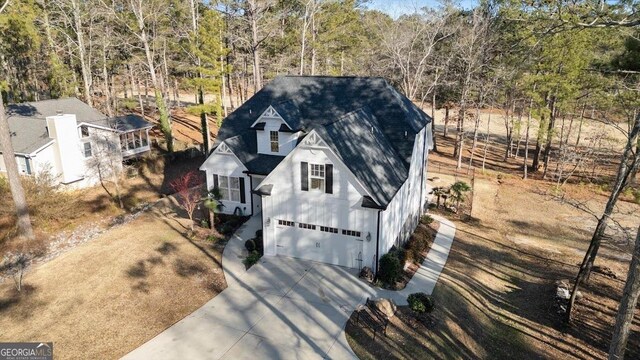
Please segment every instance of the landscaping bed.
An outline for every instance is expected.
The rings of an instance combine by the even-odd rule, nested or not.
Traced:
[[[425,215],[421,219],[417,227],[407,242],[399,248],[394,247],[380,259],[380,273],[376,280],[376,284],[381,287],[392,290],[399,290],[404,289],[413,276],[418,270],[431,248],[439,227],[439,222],[433,220],[429,215]]]

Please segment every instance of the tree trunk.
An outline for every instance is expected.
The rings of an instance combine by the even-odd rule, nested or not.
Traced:
[[[526,128],[525,135],[525,151],[523,165],[523,178],[527,180],[528,174],[528,168],[529,146],[529,134],[531,121],[532,117],[532,113],[533,99],[530,99]]]
[[[86,61],[86,56],[83,33],[84,29],[82,22],[80,11],[80,5],[77,0],[72,0],[71,2],[73,13],[73,18],[75,27],[77,44],[78,46],[78,52],[84,88],[84,95],[85,101],[89,106],[93,106],[91,94],[91,70],[87,60]]]
[[[485,169],[485,168],[487,153],[488,146],[490,138],[490,130],[491,116],[491,112],[489,112],[488,117],[487,128],[483,153],[482,167],[484,173]]]
[[[104,84],[104,96],[106,97],[105,106],[106,104],[107,113],[109,117],[113,117],[114,115],[113,109],[111,105],[111,99],[109,87],[109,76],[107,68],[106,44],[104,42],[102,45],[102,57],[103,63],[102,69]]]
[[[553,95],[550,100],[550,114],[548,127],[547,134],[547,139],[543,155],[543,179],[545,179],[547,174],[548,169],[548,165],[550,158],[551,147],[554,133],[555,122],[556,118],[556,100]]]
[[[449,108],[446,104],[445,106],[445,111],[444,124],[443,135],[446,139],[448,136],[448,132],[449,114]]]
[[[432,94],[431,113],[432,120],[431,125],[432,132],[433,146],[433,150],[434,152],[438,152],[437,146],[435,126],[435,121],[436,99],[436,95],[435,86]]]
[[[576,142],[576,148],[577,146],[578,148],[581,137],[582,127],[584,119],[584,115],[586,110],[586,104],[584,104],[581,112],[578,130]]]
[[[312,76],[316,75],[317,55],[317,48],[316,39],[317,31],[315,21],[315,14],[312,14],[311,22],[312,26],[312,36],[311,59],[311,74]],[[341,51],[341,77],[343,73],[343,69],[344,51]]]
[[[11,142],[11,135],[8,121],[5,115],[5,108],[2,100],[0,97],[0,150],[2,151],[11,193],[16,210],[18,234],[28,240],[35,240],[25,195],[21,182],[14,151]]]
[[[619,306],[608,356],[609,360],[623,360],[630,329],[634,318],[635,311],[640,295],[640,228],[639,226],[631,263],[629,267],[626,283],[623,291],[623,295]]]
[[[582,282],[589,278],[591,270],[595,261],[601,242],[603,236],[618,199],[623,190],[636,175],[640,166],[640,145],[638,145],[638,139],[640,132],[640,115],[637,115],[635,121],[634,125],[629,133],[627,141],[618,169],[615,182],[608,200],[605,207],[603,215],[599,218],[598,223],[591,240],[589,247],[581,264],[580,269],[574,283],[573,290],[567,310],[566,317],[567,322],[571,321],[572,313],[578,288]]]
[[[260,53],[258,35],[258,28],[257,19],[256,15],[257,7],[255,0],[251,0],[249,3],[251,8],[250,15],[250,20],[252,41],[251,48],[252,53],[253,57],[253,68],[254,90],[254,94],[262,88],[262,84],[260,70]]]
[[[309,1],[305,5],[305,12],[303,18],[303,24],[301,34],[301,43],[300,58],[300,62],[299,75],[304,75],[304,65],[306,45],[306,36],[309,20]]]

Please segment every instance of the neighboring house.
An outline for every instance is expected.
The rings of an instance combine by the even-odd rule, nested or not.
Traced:
[[[96,184],[101,176],[107,176],[111,170],[118,171],[124,159],[140,155],[150,150],[149,131],[153,126],[138,115],[127,115],[110,118],[76,98],[68,98],[7,105],[7,113],[12,143],[20,173],[24,175],[34,175],[45,171],[50,173],[59,183],[77,188]],[[0,172],[6,172],[5,163],[0,156]]]
[[[377,260],[393,246],[404,243],[416,227],[423,212],[428,191],[425,177],[428,151],[432,148],[431,118],[381,78],[337,77],[307,77],[288,76],[276,78],[225,119],[216,139],[216,147],[200,168],[206,172],[208,189],[218,188],[222,196],[223,212],[250,215],[262,212],[262,218],[265,255],[286,255],[354,268],[368,266],[377,271]]]

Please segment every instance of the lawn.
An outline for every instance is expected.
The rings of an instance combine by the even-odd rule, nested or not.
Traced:
[[[53,341],[55,358],[118,358],[129,352],[198,308],[226,287],[221,265],[222,244],[214,244],[205,240],[192,240],[184,236],[186,221],[175,217],[171,208],[158,206],[129,223],[115,227],[101,235],[47,262],[35,267],[25,277],[25,290],[17,295],[10,280],[0,284],[0,341]]]
[[[578,303],[573,323],[569,326],[564,324],[554,298],[556,281],[574,278],[596,222],[592,216],[554,197],[545,183],[521,180],[514,176],[502,175],[500,179],[490,172],[486,176],[476,175],[472,217],[466,221],[456,220],[457,232],[446,266],[433,293],[436,307],[432,315],[434,323],[427,326],[417,324],[406,308],[400,310],[400,315],[392,320],[388,337],[379,337],[373,341],[369,330],[363,330],[350,321],[347,326],[347,340],[361,359],[388,358],[414,359],[483,358],[493,359],[534,358],[567,359],[597,359],[606,358],[616,311],[621,295],[629,259],[630,244],[616,240],[615,232],[603,245],[596,265],[608,267],[617,275],[618,280],[596,272],[592,274],[590,284],[582,289],[584,296]],[[603,206],[606,197],[575,185],[568,185],[563,191],[595,211]],[[622,201],[616,218],[622,225],[637,226],[638,205]],[[636,319],[629,339],[627,359],[640,359],[640,323]]]

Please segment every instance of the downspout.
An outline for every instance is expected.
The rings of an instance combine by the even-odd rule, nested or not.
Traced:
[[[379,260],[380,256],[379,253],[380,233],[380,218],[381,210],[378,210],[377,221],[377,227],[376,248],[376,253],[375,272],[376,276],[377,276],[379,268]]]
[[[253,210],[254,212],[253,201],[253,192],[252,177],[250,174],[246,174],[249,176],[250,182],[250,190],[249,192],[251,209],[251,213],[252,217],[254,215]]]
[[[425,180],[424,182],[426,162],[427,160],[425,155],[426,151],[427,128],[427,126],[425,126],[424,131],[425,131],[423,145],[423,159],[422,164],[421,181],[420,185],[421,187],[420,208],[420,214],[421,216],[424,212],[424,206],[425,204],[423,203],[424,197],[424,188],[426,185]]]

